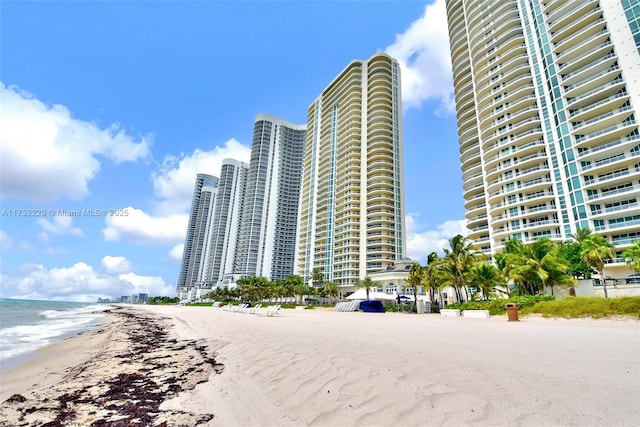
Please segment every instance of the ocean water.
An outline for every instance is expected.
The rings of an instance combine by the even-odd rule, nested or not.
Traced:
[[[102,312],[113,307],[107,304],[96,304],[71,302],[4,299],[0,298],[0,369],[6,368],[8,363],[37,350],[54,342],[59,341],[69,336],[97,325],[103,315]]]

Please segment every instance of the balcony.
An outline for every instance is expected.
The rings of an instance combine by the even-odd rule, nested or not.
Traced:
[[[606,225],[602,226],[596,226],[594,227],[595,231],[603,231],[611,229],[615,229],[622,228],[631,227],[635,226],[640,225],[640,219],[634,219],[632,220],[620,222],[610,223]]]
[[[570,110],[570,119],[575,119],[577,116],[603,106],[617,99],[628,98],[628,94],[626,90],[622,90],[621,92],[617,93],[606,98],[593,104],[574,110]],[[603,110],[607,111],[606,109]]]
[[[630,132],[633,126],[637,125],[636,120],[628,120],[623,123],[618,124],[587,135],[576,135],[575,142],[577,146],[590,142],[594,144],[597,144],[603,140],[609,139],[620,139]]]
[[[568,4],[553,11],[548,15],[548,24],[551,30],[559,24],[564,23],[569,18],[574,18],[579,17],[583,14],[589,12],[588,8],[592,8],[598,4],[595,0],[583,2],[565,2]]]
[[[598,200],[602,199],[619,194],[634,192],[640,191],[640,185],[629,185],[627,186],[620,186],[622,187],[600,192],[602,193],[588,195],[587,200],[591,201],[594,200]]]
[[[571,97],[567,98],[567,103],[569,106],[582,100],[584,100],[608,88],[614,87],[620,84],[624,84],[623,80],[621,76],[619,76],[611,82],[595,88],[581,95],[575,97]]]
[[[583,122],[576,123],[573,127],[574,130],[580,129],[591,124],[596,123],[600,121],[613,116],[617,114],[622,112],[631,110],[633,108],[629,105],[620,108],[606,113],[590,119],[586,120]]]
[[[578,82],[564,87],[566,93],[568,93],[574,89],[579,87],[587,83],[590,83],[599,77],[609,74],[620,69],[619,65],[615,64],[605,70],[599,72],[594,75],[590,75],[590,76]]]
[[[571,78],[576,76],[592,67],[595,67],[597,64],[602,63],[610,59],[612,59],[611,63],[615,62],[615,58],[617,58],[615,53],[611,52],[598,59],[598,62],[590,62],[583,66],[566,74],[562,75],[563,82],[565,82]],[[571,65],[571,63],[567,63],[560,66],[560,70],[566,69],[568,65]]]
[[[584,183],[586,187],[599,183],[610,181],[621,177],[625,177],[633,173],[633,169],[632,171],[626,170],[621,170],[613,173],[607,174],[602,175],[596,178],[592,178],[586,179]]]
[[[596,31],[596,34],[603,32],[608,34],[608,30],[604,29],[605,25],[605,21],[604,18],[600,18],[595,20],[591,25],[577,32],[572,34],[568,37],[564,39],[561,39],[554,43],[556,49],[561,46],[564,47],[573,43],[579,44],[584,40],[588,39],[589,35]],[[571,2],[566,2],[569,4]]]

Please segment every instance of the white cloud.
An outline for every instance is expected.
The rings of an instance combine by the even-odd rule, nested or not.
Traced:
[[[164,289],[162,296],[170,296],[175,295],[175,287],[166,286],[164,280],[159,276],[142,276],[131,272],[124,274],[119,274],[118,279],[129,284],[134,288],[131,294],[148,293],[148,289]],[[149,296],[161,296],[153,294]]]
[[[82,236],[81,228],[73,227],[72,222],[72,217],[66,216],[54,216],[52,222],[45,218],[39,218],[35,221],[44,229],[44,233],[40,233],[40,236],[43,241],[49,241],[47,233],[50,233],[58,235],[70,234],[78,236]]]
[[[184,243],[177,245],[173,247],[169,253],[169,258],[172,260],[180,262],[182,260],[184,249]]]
[[[184,242],[188,221],[188,215],[187,213],[153,217],[141,210],[130,207],[124,208],[129,214],[126,216],[110,216],[106,217],[106,228],[102,230],[105,241],[118,241],[124,238],[133,243],[156,245],[173,245]]]
[[[42,203],[56,201],[62,197],[77,200],[89,194],[88,182],[94,179],[100,170],[100,162],[96,156],[101,155],[116,163],[139,160],[149,156],[150,136],[135,138],[127,134],[115,124],[106,129],[100,129],[95,124],[74,118],[66,107],[59,105],[47,105],[15,86],[7,87],[0,81],[0,180],[2,184],[2,200],[21,200]]]
[[[106,222],[107,227],[102,231],[106,241],[115,241],[126,239],[134,243],[156,245],[176,245],[184,243],[193,194],[193,190],[197,174],[202,173],[219,176],[223,160],[229,158],[248,163],[251,149],[232,138],[225,142],[223,146],[216,146],[212,151],[205,151],[197,149],[190,155],[181,155],[181,157],[167,156],[164,160],[158,172],[154,173],[152,177],[155,195],[159,200],[155,205],[154,213],[150,214],[132,207],[124,208],[129,212],[128,216],[107,217]],[[178,250],[174,246],[169,255],[172,259],[182,260],[182,247]]]
[[[437,252],[442,256],[444,248],[449,248],[448,240],[458,234],[465,236],[468,234],[466,226],[466,220],[450,220],[438,225],[435,230],[424,230],[425,227],[418,224],[418,214],[408,214],[405,218],[408,239],[407,246],[407,256],[417,262],[425,265],[427,255],[432,252]]]
[[[3,275],[0,284],[0,297],[8,298],[58,300],[73,301],[93,302],[100,298],[116,298],[122,295],[136,295],[140,293],[146,293],[151,296],[175,296],[175,287],[165,283],[161,277],[151,276],[141,276],[133,273],[119,274],[101,274],[97,272],[89,265],[81,261],[69,267],[60,267],[48,269],[41,265],[33,264],[24,265],[13,275]]]
[[[203,173],[219,177],[223,159],[230,158],[243,162],[249,162],[251,149],[232,138],[226,141],[223,146],[216,146],[212,151],[205,151],[197,149],[190,155],[181,155],[180,157],[166,156],[160,170],[152,176],[155,195],[161,200],[156,207],[159,213],[181,213],[189,211],[193,194],[193,190],[197,174]]]
[[[450,114],[454,112],[453,85],[445,0],[436,0],[431,4],[426,6],[423,16],[411,24],[408,29],[401,34],[396,35],[395,42],[385,49],[386,53],[398,60],[401,68],[403,106],[405,110],[414,107],[420,108],[424,101],[432,99],[440,101],[440,106],[435,114]]]
[[[132,272],[133,268],[132,264],[127,258],[119,256],[105,256],[101,261],[104,272],[108,274],[117,274],[128,273]]]

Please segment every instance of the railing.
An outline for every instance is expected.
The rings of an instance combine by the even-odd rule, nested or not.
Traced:
[[[630,110],[633,108],[629,105],[625,106],[616,110],[613,110],[604,114],[582,122],[576,123],[573,127],[574,131],[582,127],[599,121],[608,117],[610,117],[618,113]]]
[[[602,231],[608,229],[624,228],[630,226],[638,225],[640,224],[640,220],[632,220],[630,221],[611,223],[605,226],[597,226],[595,227],[595,231]]]
[[[610,278],[606,279],[607,286],[611,286],[615,287],[620,286],[640,286],[640,277],[635,278],[615,279]],[[593,279],[593,287],[601,287],[602,284],[600,279]]]
[[[581,157],[591,153],[595,153],[612,147],[636,140],[640,140],[640,135],[635,135],[630,137],[621,138],[599,146],[589,149],[579,150],[578,157]],[[590,168],[584,167],[583,170],[589,169]]]
[[[601,194],[593,194],[588,196],[588,200],[593,200],[602,198],[621,193],[623,193],[640,189],[640,186],[627,186],[629,187],[625,187],[600,193]]]
[[[621,97],[628,96],[628,91],[627,93],[626,89],[621,92],[590,105],[579,109],[570,111],[570,117],[574,117],[576,115],[596,108],[609,102]]]
[[[589,185],[592,184],[606,181],[623,176],[628,176],[631,172],[628,170],[622,170],[624,171],[619,171],[614,173],[601,176],[599,176],[596,178],[585,179],[585,185]]]
[[[576,143],[581,143],[581,142],[595,138],[599,136],[628,126],[637,124],[636,120],[626,120],[625,122],[606,128],[590,134],[581,136],[576,138]]]
[[[609,83],[600,86],[581,95],[567,99],[567,104],[570,105],[576,102],[587,98],[609,87],[615,86],[617,84],[623,82],[622,77],[618,77]]]
[[[590,24],[585,28],[579,32],[572,35],[554,44],[556,48],[562,45],[566,42],[578,37],[579,36],[583,33],[586,32],[592,28],[599,23],[604,22],[604,18],[600,18]],[[607,32],[608,30],[604,29],[592,36],[596,36]],[[583,37],[580,37],[580,40],[583,40]]]
[[[610,213],[628,209],[633,208],[638,206],[640,205],[636,202],[632,202],[634,203],[630,203],[622,205],[614,206],[603,209],[599,209],[593,210],[590,212],[592,216],[597,215],[599,215],[603,213]]]
[[[596,65],[598,63],[594,63],[592,62],[570,73],[566,74],[562,76],[563,81],[565,81],[570,78]],[[614,53],[610,53],[599,59],[599,63],[600,62],[607,60],[607,59],[615,57],[617,55]],[[560,65],[560,70],[568,65],[569,64],[565,64],[561,66]]]
[[[612,243],[616,246],[625,245],[629,245],[634,243],[638,241],[639,237],[623,237],[617,238],[613,237],[612,239]]]
[[[565,86],[565,92],[568,92],[574,88],[580,86],[584,84],[592,81],[597,78],[601,76],[620,69],[620,68],[617,64],[608,68],[608,69],[580,81],[574,84],[567,86]]]

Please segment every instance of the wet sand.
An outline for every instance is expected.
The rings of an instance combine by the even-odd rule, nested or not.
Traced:
[[[74,337],[45,350],[52,357],[34,359],[0,380],[0,425],[38,425],[33,420],[51,420],[65,415],[66,425],[137,425],[124,423],[139,419],[139,425],[196,426],[353,426],[508,426],[635,426],[640,418],[640,322],[633,320],[580,320],[526,318],[514,323],[501,316],[488,319],[457,318],[397,313],[343,313],[320,310],[283,310],[281,317],[262,317],[207,307],[147,306],[119,310],[111,323],[100,330]],[[16,393],[26,401],[5,401]]]

